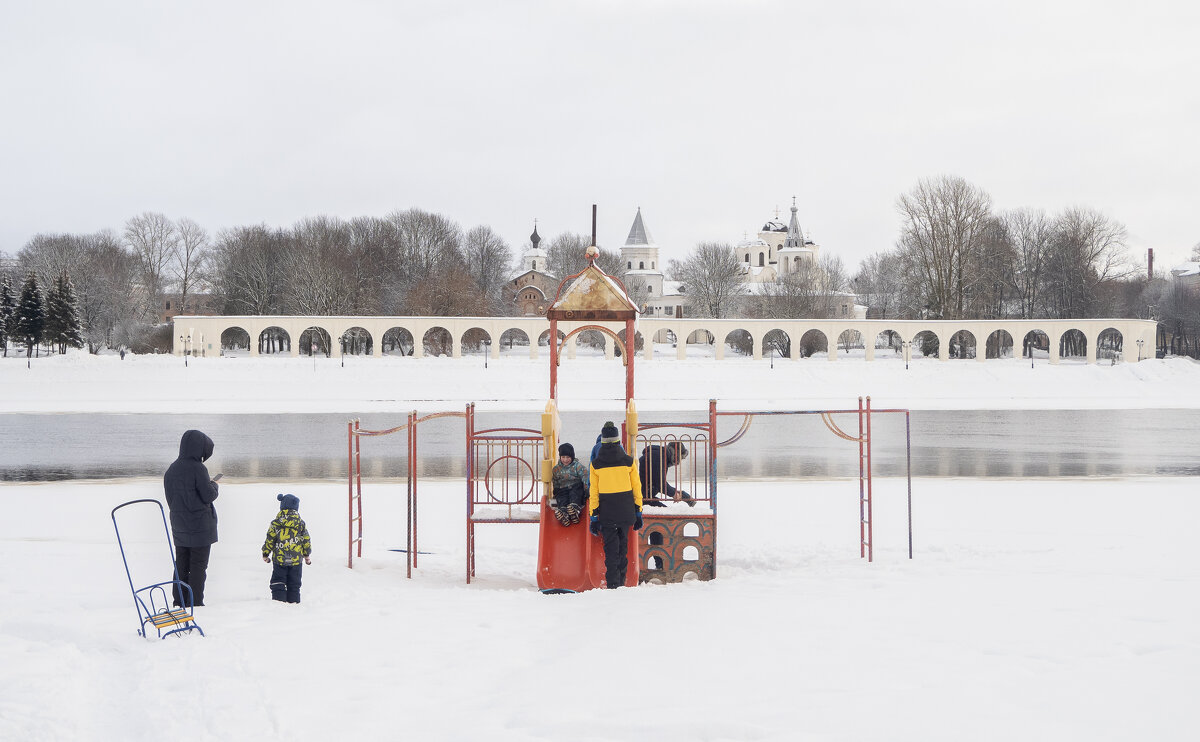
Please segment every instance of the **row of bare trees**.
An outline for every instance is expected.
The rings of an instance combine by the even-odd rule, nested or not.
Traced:
[[[203,295],[205,310],[237,314],[493,314],[507,311],[510,298],[505,288],[514,261],[510,246],[487,225],[466,230],[442,215],[411,208],[381,217],[360,217],[350,221],[324,216],[303,219],[288,229],[246,225],[220,231],[213,237],[195,221],[148,212],[129,219],[120,233],[108,230],[90,234],[38,234],[27,242],[8,269],[16,277],[32,271],[46,285],[65,271],[75,278],[80,314],[90,352],[103,347],[126,347],[144,350],[169,347],[169,333],[155,325],[160,313],[170,308],[172,315],[202,310],[197,301]]]
[[[1074,206],[1054,215],[1026,208],[995,212],[989,193],[957,176],[940,176],[923,180],[896,201],[902,225],[896,247],[863,260],[851,285],[874,317],[980,318],[1091,317],[1112,314],[1128,315],[1131,310],[1122,299],[1129,294],[1129,281],[1138,282],[1126,260],[1126,229],[1121,223],[1094,209]]]

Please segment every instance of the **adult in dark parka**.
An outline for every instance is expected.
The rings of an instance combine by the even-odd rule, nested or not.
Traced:
[[[165,496],[170,512],[171,529],[176,549],[176,567],[179,579],[191,587],[194,606],[204,606],[204,589],[211,545],[217,541],[217,514],[213,503],[218,496],[218,484],[211,479],[203,462],[210,458],[214,449],[214,443],[206,434],[197,430],[187,430],[181,438],[178,458],[173,462],[164,475]],[[184,602],[176,589],[173,600],[177,606]]]

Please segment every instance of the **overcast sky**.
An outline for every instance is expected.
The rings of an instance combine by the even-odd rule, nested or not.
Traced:
[[[38,232],[84,232],[115,228],[143,210],[194,219],[210,230],[255,223],[286,227],[307,215],[372,216],[413,207],[440,212],[466,227],[489,224],[520,252],[537,218],[541,236],[590,231],[591,204],[598,204],[600,245],[622,245],[638,206],[665,259],[684,257],[700,240],[738,241],[796,198],[803,229],[853,270],[864,256],[892,247],[898,230],[895,198],[926,176],[957,174],[991,193],[997,208],[1092,206],[1127,225],[1131,260],[1144,265],[1145,248],[1154,248],[1159,268],[1182,261],[1200,238],[1200,2],[935,2],[679,1],[409,2],[12,2],[0,11],[0,251],[14,254]]]

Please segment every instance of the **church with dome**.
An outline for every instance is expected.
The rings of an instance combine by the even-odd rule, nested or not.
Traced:
[[[770,291],[768,285],[789,274],[819,267],[820,246],[807,236],[799,224],[798,208],[793,197],[789,223],[780,222],[777,209],[774,219],[767,221],[753,239],[747,238],[738,243],[734,249],[750,292]],[[630,296],[642,309],[644,315],[658,318],[687,316],[685,289],[679,282],[665,280],[658,244],[652,239],[639,206],[620,254],[624,272],[620,276]],[[548,255],[540,246],[541,239],[535,224],[529,247],[523,255],[521,268],[508,284],[519,315],[529,316],[544,315],[557,290],[560,279],[549,272]],[[864,318],[867,308],[857,304],[855,295],[840,291],[834,304],[836,315]]]
[[[619,252],[625,271],[619,276],[630,295],[649,317],[683,316],[684,299],[678,282],[665,280],[658,246],[653,240],[645,224],[639,207],[627,237]],[[561,278],[549,273],[548,254],[540,245],[541,239],[536,226],[530,237],[530,246],[523,255],[521,268],[508,284],[519,315],[527,316],[544,315],[557,290]]]

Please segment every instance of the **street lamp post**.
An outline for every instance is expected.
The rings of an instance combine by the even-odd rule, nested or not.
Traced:
[[[485,370],[488,366],[488,357],[490,354],[490,347],[491,343],[490,339],[485,339],[483,342],[485,349]]]
[[[1135,341],[1138,347],[1138,362],[1140,362],[1142,355],[1142,348],[1145,340],[1140,338]]]
[[[181,352],[184,356],[185,360],[185,368],[189,367],[188,366],[188,357],[187,348],[185,344],[185,336],[179,335],[179,340]]]
[[[906,371],[909,369],[909,362],[911,355],[911,340],[902,340],[903,349],[903,353],[905,364]]]

